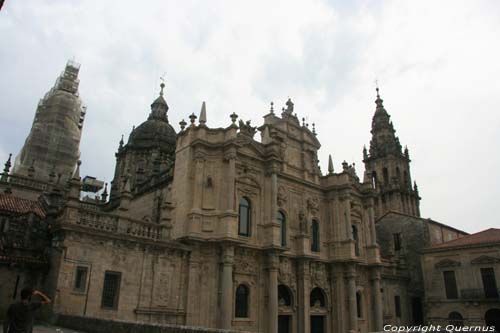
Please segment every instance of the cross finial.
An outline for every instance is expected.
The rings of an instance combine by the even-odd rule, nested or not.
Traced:
[[[160,83],[161,92],[160,90],[160,95],[163,96],[163,90],[165,86],[165,80],[164,78],[166,74],[167,73],[163,73],[162,77],[161,75],[160,77],[161,85]]]
[[[375,79],[374,83],[375,81],[375,83],[377,95],[377,98],[380,98],[379,91],[378,79]]]

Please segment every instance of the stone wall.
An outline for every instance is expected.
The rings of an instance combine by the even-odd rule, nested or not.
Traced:
[[[162,324],[163,325],[158,325],[143,323],[122,321],[99,319],[97,318],[65,315],[59,315],[56,320],[56,324],[68,328],[87,332],[96,333],[157,333],[194,333],[198,332],[227,333],[231,333],[235,331],[216,329],[209,329],[205,328]],[[238,331],[238,333],[246,333],[242,331]]]

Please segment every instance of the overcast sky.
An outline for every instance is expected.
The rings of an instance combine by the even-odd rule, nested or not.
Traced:
[[[301,1],[105,1],[7,0],[0,14],[0,159],[3,164],[9,152],[18,154],[29,131],[38,100],[49,90],[69,58],[80,62],[80,95],[88,110],[81,144],[83,173],[108,181],[112,178],[116,151],[121,134],[127,138],[133,125],[139,125],[149,114],[149,106],[158,93],[159,77],[165,73],[166,85],[165,96],[170,107],[169,118],[177,131],[179,121],[193,112],[199,113],[202,101],[206,101],[208,125],[212,127],[228,126],[233,111],[245,120],[251,119],[253,125],[260,125],[272,100],[278,110],[291,96],[299,117],[315,123],[321,145],[320,166],[326,171],[328,154],[333,154],[335,170],[341,170],[341,161],[355,162],[358,172],[362,177],[362,147],[369,144],[371,120],[375,107],[375,78],[379,83],[382,97],[403,145],[408,145],[412,161],[412,175],[419,185],[422,215],[470,232],[500,226],[498,206],[500,201],[500,1],[323,1],[319,0]]]

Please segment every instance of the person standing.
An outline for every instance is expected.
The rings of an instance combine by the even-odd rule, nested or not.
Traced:
[[[3,333],[32,333],[33,327],[34,315],[35,311],[43,305],[52,302],[46,295],[39,291],[31,288],[24,288],[21,292],[21,301],[17,303],[11,304],[7,312],[7,318],[3,325]],[[31,300],[32,296],[40,296],[42,300],[37,302],[32,302]]]

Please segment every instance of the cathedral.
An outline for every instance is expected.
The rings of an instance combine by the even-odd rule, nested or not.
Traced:
[[[145,121],[135,127],[126,140],[122,137],[115,155],[116,163],[113,180],[109,186],[92,177],[82,177],[80,173],[79,146],[85,115],[78,92],[79,65],[69,62],[54,86],[39,103],[31,130],[13,165],[10,156],[0,180],[0,209],[3,245],[0,260],[11,264],[0,266],[3,303],[26,283],[43,288],[54,301],[47,317],[79,317],[269,333],[378,332],[387,324],[422,324],[426,317],[422,273],[417,253],[422,246],[462,237],[464,232],[420,216],[418,187],[411,177],[409,149],[403,148],[377,88],[369,148],[363,148],[364,172],[358,174],[353,166],[344,161],[341,170],[335,170],[330,156],[326,174],[319,169],[318,152],[321,146],[314,128],[301,121],[290,98],[281,110],[275,110],[272,103],[260,126],[255,127],[234,113],[228,115],[227,127],[210,128],[205,103],[198,115],[192,114],[175,129],[169,121],[168,94],[161,83],[158,96],[144,113]],[[438,233],[448,238],[432,241],[431,236]],[[84,191],[96,193],[92,198],[82,196]],[[18,244],[12,239],[23,236]]]

